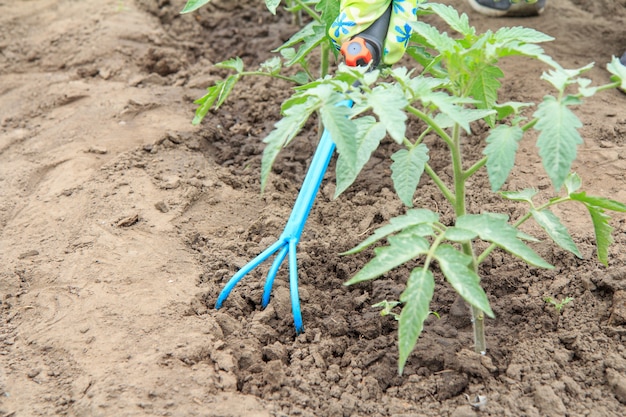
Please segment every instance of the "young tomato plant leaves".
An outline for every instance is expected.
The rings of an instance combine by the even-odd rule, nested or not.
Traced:
[[[491,65],[485,67],[473,77],[474,81],[470,84],[469,91],[471,97],[478,101],[477,108],[482,109],[493,109],[498,97],[497,93],[502,84],[497,80],[505,75],[500,68]],[[485,119],[489,123],[490,127],[494,126],[496,115],[493,114]]]
[[[603,265],[608,266],[608,248],[613,243],[613,239],[611,235],[613,229],[609,224],[610,217],[605,213],[605,209],[618,212],[626,212],[626,205],[610,199],[601,197],[589,196],[584,192],[579,193],[570,193],[570,199],[581,202],[586,206],[591,217],[595,233],[598,259]]]
[[[265,2],[266,6],[271,13],[275,15],[277,7],[280,5],[281,1],[282,0],[265,0]]]
[[[517,26],[515,27],[504,27],[499,29],[494,35],[494,39],[497,46],[501,47],[511,42],[517,42],[530,43],[532,44],[553,41],[554,38],[541,32],[531,28]]]
[[[326,104],[320,110],[321,118],[324,126],[329,132],[333,140],[337,146],[338,152],[347,160],[346,162],[352,166],[356,166],[357,161],[358,146],[354,139],[354,133],[356,129],[355,123],[347,117],[352,113],[350,108],[344,106],[332,104]]]
[[[230,75],[224,80],[217,81],[215,85],[207,88],[207,94],[200,98],[194,101],[194,103],[199,105],[192,121],[192,125],[197,125],[201,122],[208,112],[214,105],[216,110],[221,106],[228,97],[232,91],[234,86],[239,79],[239,75]]]
[[[455,8],[437,3],[429,3],[421,6],[421,7],[432,10],[434,12],[442,19],[454,30],[460,33],[466,38],[470,38],[476,36],[476,29],[469,24],[469,20],[466,14],[459,15],[458,11]]]
[[[481,239],[495,244],[510,253],[522,259],[528,263],[535,266],[545,268],[554,268],[520,240],[518,235],[519,231],[508,223],[508,216],[502,214],[490,213],[485,213],[478,215],[465,215],[458,218],[456,223],[456,227],[469,230],[475,232]]]
[[[413,32],[411,40],[417,43],[428,47],[437,51],[442,54],[449,53],[454,53],[456,50],[456,42],[446,34],[442,34],[434,27],[421,21],[409,23],[412,28]]]
[[[612,74],[611,81],[619,83],[618,88],[623,91],[626,91],[626,67],[621,63],[619,58],[613,57],[611,62],[607,66],[608,71]]]
[[[404,304],[399,318],[398,337],[399,354],[398,367],[399,374],[401,375],[407,360],[410,354],[414,348],[423,329],[423,324],[430,314],[429,306],[434,293],[435,281],[431,271],[423,268],[414,268],[408,279],[405,289],[401,295],[400,299]]]
[[[428,236],[433,234],[432,224],[439,222],[439,215],[431,210],[421,208],[408,210],[406,214],[390,219],[390,223],[377,229],[374,234],[365,240],[360,244],[354,248],[342,254],[343,255],[358,253],[367,247],[387,236],[405,229],[412,228],[413,232],[421,236]],[[421,230],[416,228],[421,226]]]
[[[532,203],[532,198],[538,194],[538,190],[533,188],[528,188],[530,189],[526,189],[519,191],[504,191],[500,192],[500,195],[509,200],[519,201],[523,201],[528,202],[532,207],[533,201]]]
[[[514,165],[519,142],[523,136],[523,130],[518,126],[499,125],[491,131],[486,140],[487,144],[482,153],[488,158],[486,163],[488,175],[492,191],[497,191],[504,185]]]
[[[452,246],[447,244],[438,246],[435,252],[435,257],[446,279],[463,299],[473,306],[479,309],[492,318],[495,316],[489,304],[488,299],[484,291],[480,285],[480,278],[471,267],[472,261],[471,257],[459,251]]]
[[[373,151],[377,149],[381,140],[386,136],[386,130],[383,124],[376,121],[374,117],[367,116],[356,119],[353,121],[356,126],[356,131],[355,138],[349,142],[356,146],[356,158],[352,160],[341,152],[339,154],[336,165],[336,183],[335,199],[344,191],[352,184],[364,166],[368,162]]]
[[[393,236],[388,237],[389,246],[379,247],[374,250],[375,257],[366,264],[355,276],[345,283],[346,286],[376,278],[393,269],[417,257],[428,253],[430,246],[429,242],[422,235],[422,230],[409,228]]]
[[[578,193],[570,193],[570,197],[573,200],[585,203],[585,204],[617,212],[626,212],[626,204],[607,198],[603,197],[591,196],[587,195],[586,192],[582,192]]]
[[[584,143],[577,129],[583,126],[577,116],[567,107],[572,104],[579,104],[578,100],[570,99],[559,101],[554,96],[546,96],[533,116],[538,119],[535,129],[540,131],[537,144],[544,168],[551,180],[555,189],[559,190],[570,171],[572,164],[576,157],[577,151],[577,146]]]
[[[582,259],[582,255],[573,240],[566,227],[562,224],[560,220],[554,213],[547,209],[539,211],[532,208],[531,213],[534,219],[551,238],[556,243],[562,248],[572,253],[577,257]]]
[[[324,24],[326,29],[326,34],[335,20],[335,19],[339,14],[339,2],[335,0],[319,0],[315,6],[315,10],[321,13],[321,20]]]
[[[375,88],[372,92],[367,95],[368,102],[374,112],[380,119],[392,138],[401,145],[405,137],[407,115],[405,114],[404,109],[408,104],[402,90],[399,86],[395,86],[388,88],[381,86]]]
[[[326,40],[326,29],[324,25],[314,21],[306,26],[293,36],[284,44],[275,50],[276,53],[284,49],[292,47],[297,44],[302,43],[295,54],[284,64],[287,66],[291,66],[302,61],[302,59],[309,55],[316,47]]]
[[[188,0],[184,7],[181,11],[180,13],[182,14],[192,12],[209,3],[212,0]]]
[[[261,193],[265,189],[273,164],[280,150],[294,139],[311,115],[316,109],[320,99],[312,97],[306,97],[303,101],[296,104],[293,103],[283,111],[283,118],[275,124],[275,129],[263,140],[266,145],[262,156],[261,177]]]
[[[392,178],[396,192],[402,202],[409,207],[413,207],[413,198],[426,164],[429,159],[428,154],[429,150],[425,144],[422,143],[409,149],[402,149],[393,154],[390,158],[394,161],[391,166],[392,174]]]

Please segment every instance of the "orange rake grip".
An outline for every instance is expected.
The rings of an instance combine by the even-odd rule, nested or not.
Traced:
[[[365,40],[360,37],[356,37],[348,41],[344,42],[340,50],[345,59],[345,63],[349,66],[355,67],[356,66],[366,66],[372,61],[373,57],[371,52]]]

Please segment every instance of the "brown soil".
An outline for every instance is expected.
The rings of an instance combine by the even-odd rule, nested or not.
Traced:
[[[238,55],[254,68],[296,30],[286,15],[271,16],[260,1],[220,0],[192,15],[178,16],[183,0],[32,0],[0,2],[0,394],[0,416],[455,416],[626,416],[626,217],[617,215],[609,269],[596,262],[589,216],[573,205],[560,210],[585,257],[581,260],[544,242],[533,247],[557,267],[550,272],[529,267],[499,252],[483,266],[484,284],[497,318],[488,322],[489,355],[478,358],[472,351],[468,311],[440,280],[431,308],[442,316],[430,318],[402,377],[397,375],[396,323],[370,306],[383,299],[397,299],[409,269],[403,267],[368,285],[342,286],[372,255],[338,256],[403,209],[389,180],[389,156],[396,146],[390,142],[380,148],[355,185],[333,201],[333,175],[327,174],[298,249],[305,334],[295,337],[284,270],[279,275],[269,308],[260,309],[263,275],[255,272],[237,287],[220,312],[212,309],[222,283],[281,233],[315,147],[317,133],[315,124],[279,157],[266,194],[259,195],[261,140],[279,117],[279,106],[288,93],[287,85],[266,79],[245,79],[228,102],[198,127],[191,127],[195,98],[224,73],[211,64]],[[447,0],[466,13],[480,30],[516,25],[532,26],[557,38],[545,48],[562,64],[573,69],[594,61],[599,64],[588,74],[597,84],[609,81],[604,63],[626,47],[624,0],[552,0],[542,18],[500,20],[474,15],[462,0]],[[626,202],[626,97],[615,90],[594,96],[580,112],[585,140],[576,167],[589,191]],[[538,101],[549,88],[537,79],[544,68],[540,63],[509,60],[503,99]],[[517,189],[535,184],[548,196],[551,191],[531,138],[522,144],[519,163],[507,187]],[[426,180],[415,203],[449,215],[449,209]],[[481,191],[473,197],[490,208],[518,217],[522,208]],[[485,133],[479,130],[464,149],[469,159],[477,157]],[[560,315],[542,299],[574,297]],[[433,145],[433,164],[446,168],[445,154]],[[470,405],[479,394],[488,400],[481,412]],[[476,189],[485,188],[485,177],[476,180]]]

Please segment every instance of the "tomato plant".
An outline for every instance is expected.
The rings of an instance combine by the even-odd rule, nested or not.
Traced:
[[[505,251],[534,267],[553,268],[527,244],[537,239],[521,231],[520,226],[530,220],[535,221],[558,246],[578,257],[582,256],[566,227],[551,208],[566,203],[582,204],[588,210],[595,235],[598,261],[608,266],[608,248],[612,242],[609,212],[626,212],[626,205],[608,198],[588,194],[582,188],[582,180],[571,168],[582,140],[579,128],[583,125],[573,109],[584,105],[584,99],[604,90],[626,87],[626,69],[615,57],[607,66],[612,81],[595,87],[584,75],[592,66],[588,65],[578,69],[565,69],[547,54],[540,45],[553,39],[549,36],[531,28],[511,27],[480,33],[470,25],[468,17],[445,5],[421,2],[419,15],[435,15],[449,27],[452,36],[423,21],[412,23],[413,32],[407,53],[415,62],[411,69],[401,66],[371,71],[340,65],[334,75],[313,80],[309,71],[303,78],[286,77],[300,85],[282,105],[282,118],[266,138],[261,172],[262,188],[266,185],[274,161],[280,150],[294,140],[308,119],[317,113],[335,143],[339,154],[336,166],[336,197],[352,184],[384,138],[390,137],[399,149],[391,157],[391,178],[398,197],[407,207],[406,213],[395,218],[346,254],[357,253],[383,240],[387,243],[374,248],[374,257],[346,284],[351,285],[377,278],[408,262],[419,263],[411,272],[398,304],[401,308],[398,320],[399,368],[401,372],[421,333],[435,289],[435,275],[439,270],[447,282],[470,306],[474,331],[475,351],[485,354],[487,347],[484,332],[485,316],[494,317],[488,297],[481,285],[479,266],[496,249]],[[547,95],[539,102],[501,102],[498,98],[504,74],[498,63],[511,56],[540,60],[547,66],[541,79],[553,93]],[[531,131],[535,132],[539,158],[553,186],[554,197],[539,202],[537,189],[501,191],[515,165],[519,142]],[[472,194],[468,192],[474,175],[486,169],[491,190],[503,199],[526,203],[527,213],[515,220],[504,214],[485,211],[471,213],[467,210]],[[233,69],[235,73],[209,89],[209,94],[198,102],[197,122],[213,107],[217,108],[226,98],[238,78],[244,75],[267,75],[281,77],[279,60],[271,60],[258,72],[244,72],[241,60],[235,59],[218,65]],[[439,190],[453,209],[453,222],[443,222],[438,211],[424,207],[414,208],[418,186],[424,174]],[[299,63],[306,69],[306,56],[313,48],[324,43],[321,16],[318,29],[311,28],[294,38],[302,44],[297,52],[289,52],[289,64]],[[461,149],[472,133],[472,125],[480,121],[490,128],[479,160],[468,160]],[[431,165],[429,142],[442,142],[453,174],[450,180]],[[419,133],[410,135],[406,124],[416,121],[421,127]],[[336,106],[346,100],[354,102],[354,107]],[[481,207],[481,201],[473,201],[473,206]]]

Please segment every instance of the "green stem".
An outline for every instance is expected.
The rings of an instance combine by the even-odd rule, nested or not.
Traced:
[[[430,116],[416,108],[408,105],[405,109],[422,120],[434,131],[443,139],[450,148],[454,147],[454,141]]]
[[[330,52],[330,48],[328,42],[322,42],[321,47],[321,51],[320,74],[320,78],[322,78],[326,76],[329,72]]]
[[[465,181],[469,178],[485,165],[487,161],[487,157],[484,157],[467,170],[464,172],[463,177]]]
[[[279,79],[291,82],[293,83],[295,81],[291,78],[280,74],[273,74],[268,72],[260,71],[244,71],[238,74],[240,77],[245,76],[265,76]]]
[[[459,125],[455,123],[452,134],[453,146],[450,148],[452,161],[455,192],[455,217],[458,218],[466,214],[466,180],[468,176],[463,169],[463,161],[461,152],[460,131]],[[471,312],[474,340],[474,348],[476,353],[485,354],[487,349],[484,328],[484,312],[478,308],[471,306]],[[469,256],[472,260],[472,268],[478,277],[478,265],[471,240],[462,244],[463,253]]]
[[[425,164],[424,170],[438,187],[448,202],[453,206],[455,206],[455,196],[441,179],[432,168],[429,164]]]
[[[313,19],[317,22],[321,22],[321,16],[314,10],[309,7],[306,3],[301,0],[294,0],[294,2],[298,4],[301,8],[303,10]]]
[[[536,125],[539,120],[537,117],[530,122],[521,127],[523,132],[525,132],[527,131]]]

